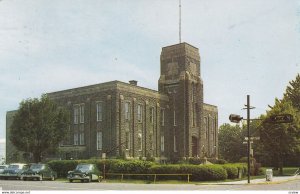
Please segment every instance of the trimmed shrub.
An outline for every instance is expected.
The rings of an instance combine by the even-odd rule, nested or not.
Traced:
[[[227,173],[227,178],[229,179],[233,179],[238,178],[239,169],[237,165],[233,164],[226,164],[222,166],[226,171]]]
[[[78,160],[53,160],[46,163],[55,171],[56,172],[57,172],[58,177],[63,178],[67,177],[68,171],[74,170],[79,162]]]

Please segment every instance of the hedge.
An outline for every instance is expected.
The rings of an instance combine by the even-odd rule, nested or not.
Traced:
[[[152,162],[139,160],[129,160],[113,159],[101,160],[92,159],[88,160],[55,160],[48,162],[49,166],[55,171],[56,171],[59,177],[66,177],[68,172],[69,171],[75,169],[77,164],[82,163],[91,163],[96,164],[102,174],[104,165],[105,164],[106,173],[112,173],[135,174],[192,174],[189,180],[196,181],[212,181],[238,178],[239,171],[244,176],[247,172],[247,168],[246,164],[241,163],[233,164],[227,164],[221,165],[217,164],[209,165],[178,164],[172,164],[164,165],[156,164]],[[187,176],[181,176],[157,176],[157,179],[170,180],[185,180]],[[143,179],[147,179],[151,176],[134,176],[126,178]],[[113,178],[113,176],[109,174],[108,178]]]

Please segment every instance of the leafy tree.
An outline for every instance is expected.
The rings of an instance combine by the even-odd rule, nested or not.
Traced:
[[[243,145],[244,137],[242,132],[242,128],[238,125],[231,125],[226,123],[222,125],[221,125],[219,129],[219,134],[218,138],[219,142],[219,148],[220,156],[226,160],[230,162],[238,162],[241,157],[245,156],[246,151],[247,147]]]
[[[289,84],[291,85],[287,86],[286,93],[284,95],[284,100],[288,100],[291,101],[292,105],[299,111],[300,111],[300,75],[299,73],[296,77],[296,79],[289,82]]]
[[[62,141],[66,132],[69,123],[69,119],[68,112],[64,109],[59,107],[45,95],[42,95],[40,99],[35,98],[22,101],[18,110],[12,122],[10,140],[15,147],[20,151],[29,152],[33,154],[33,158],[34,162],[41,162],[41,155],[56,149],[60,141]]]
[[[267,115],[265,116],[260,129],[261,141],[263,148],[264,152],[270,157],[272,161],[274,166],[280,169],[280,173],[282,174],[282,172],[284,161],[287,158],[300,152],[300,118],[299,114],[290,101],[286,100],[281,100],[275,99],[275,104],[270,111],[267,111]],[[274,123],[270,122],[268,118],[272,115],[277,115],[280,114],[292,114],[294,118],[293,123]]]

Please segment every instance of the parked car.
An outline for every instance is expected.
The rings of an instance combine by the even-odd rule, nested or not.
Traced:
[[[17,179],[21,179],[21,175],[24,171],[28,169],[28,165],[27,164],[19,163],[14,163],[10,164],[6,169],[5,168],[2,174],[0,174],[0,179],[8,179],[12,178]]]
[[[31,164],[30,168],[22,173],[21,176],[22,179],[25,180],[41,180],[39,181],[46,179],[51,180],[55,180],[57,177],[57,173],[50,168],[48,164],[34,163],[35,164]]]
[[[95,164],[78,164],[75,170],[71,171],[68,172],[68,176],[67,177],[69,180],[69,182],[73,182],[75,180],[80,180],[81,182],[85,182],[85,181],[89,182],[94,181],[102,181],[102,176],[100,176],[100,172],[96,166]]]
[[[6,168],[10,165],[0,165],[0,174],[4,172],[5,169],[8,169]]]

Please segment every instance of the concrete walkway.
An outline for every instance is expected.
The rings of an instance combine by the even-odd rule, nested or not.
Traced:
[[[273,177],[272,181],[266,181],[266,178],[256,179],[254,179],[250,180],[250,184],[275,184],[292,180],[300,179],[300,175],[297,175],[293,176],[279,176]],[[210,183],[206,183],[204,184],[217,185],[235,185],[248,184],[248,180],[241,180],[241,181],[223,182]]]

